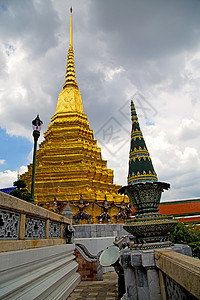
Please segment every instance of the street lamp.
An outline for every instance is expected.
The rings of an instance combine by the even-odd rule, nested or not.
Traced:
[[[31,201],[34,205],[34,195],[35,177],[35,172],[36,158],[37,142],[40,135],[40,133],[42,126],[43,122],[40,119],[38,114],[37,117],[32,122],[33,131],[34,143],[33,157],[32,174],[31,191]]]

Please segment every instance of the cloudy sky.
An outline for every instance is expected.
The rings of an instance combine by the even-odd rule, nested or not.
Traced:
[[[73,5],[73,40],[77,81],[81,92],[84,109],[99,145],[102,149],[102,157],[108,161],[108,167],[114,170],[114,182],[125,186],[127,178],[131,123],[130,118],[130,100],[134,99],[141,127],[159,180],[171,183],[171,189],[163,194],[163,199],[167,200],[200,197],[200,48],[200,0],[127,0],[123,1],[117,0],[70,0],[0,0],[0,188],[12,186],[13,181],[17,179],[17,172],[23,173],[32,159],[32,149],[33,143],[31,121],[39,114],[44,123],[41,141],[55,110],[58,96],[64,82],[66,61],[69,39],[69,7]]]

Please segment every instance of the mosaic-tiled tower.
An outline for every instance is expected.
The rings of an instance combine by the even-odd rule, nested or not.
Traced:
[[[158,206],[160,202],[162,192],[170,187],[169,183],[159,182],[156,174],[145,142],[140,128],[135,108],[132,100],[131,102],[131,115],[132,123],[131,142],[129,164],[128,185],[123,187],[119,191],[120,194],[128,195],[130,202],[136,210],[134,218],[128,220],[128,222],[124,225],[124,229],[133,235],[133,243],[130,244],[132,249],[146,249],[158,247],[165,247],[171,245],[171,243],[168,239],[169,232],[173,229],[177,222],[170,217],[162,216],[158,211]]]
[[[158,181],[157,176],[154,169],[149,153],[139,125],[138,119],[133,101],[131,101],[131,114],[132,124],[131,141],[131,145],[129,161],[129,168],[128,183],[129,185],[134,183],[143,182],[147,182]]]

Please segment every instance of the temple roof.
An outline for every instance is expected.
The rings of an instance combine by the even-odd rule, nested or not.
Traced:
[[[133,101],[131,101],[131,117],[132,121],[131,144],[129,162],[129,163],[128,185],[140,182],[145,182],[150,181],[150,182],[158,180],[151,159],[144,139],[139,125],[138,119]]]

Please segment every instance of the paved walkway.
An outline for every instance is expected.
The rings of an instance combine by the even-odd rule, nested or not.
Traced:
[[[70,295],[67,299],[68,300],[73,300],[78,299],[83,300],[96,300],[94,299],[103,300],[111,300],[118,299],[117,286],[117,276],[115,272],[108,272],[103,275],[103,281],[81,281],[80,283]]]

